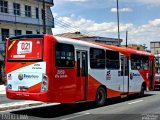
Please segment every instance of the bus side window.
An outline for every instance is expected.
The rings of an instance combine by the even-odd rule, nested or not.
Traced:
[[[146,56],[136,55],[132,54],[131,57],[131,69],[134,70],[148,70],[149,68],[149,58]]]
[[[90,48],[90,67],[94,69],[105,69],[105,50],[96,48]]]
[[[74,46],[69,44],[57,43],[56,42],[55,48],[56,54],[55,59],[56,67],[65,67],[63,68],[70,67],[74,67],[74,63],[75,65],[74,61],[75,57],[74,59]]]
[[[119,56],[119,52],[108,50],[106,50],[106,68],[111,69],[119,69],[120,67]]]

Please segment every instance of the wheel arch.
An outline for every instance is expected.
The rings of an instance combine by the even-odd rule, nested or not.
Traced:
[[[107,96],[107,94],[106,90],[107,92],[106,87],[107,86],[101,85],[97,88],[95,99],[96,105],[100,107],[101,106],[105,105]]]
[[[106,93],[106,98],[107,96],[107,87],[105,85],[101,85],[97,88],[96,92],[99,88],[103,87],[101,88],[105,88],[104,89]]]

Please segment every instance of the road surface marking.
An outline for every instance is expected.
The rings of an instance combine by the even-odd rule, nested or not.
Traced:
[[[140,102],[144,101],[143,100],[137,100],[139,101],[135,101],[127,104],[132,104]]]
[[[70,117],[61,119],[62,120],[67,120],[72,119],[83,116],[90,114],[91,113],[86,113],[82,114]]]

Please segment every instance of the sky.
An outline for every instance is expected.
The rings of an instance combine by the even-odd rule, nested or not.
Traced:
[[[52,29],[54,35],[57,34],[69,32],[74,32],[79,31],[83,34],[98,36],[116,38],[118,38],[117,29],[117,17],[116,0],[54,0],[54,5],[51,9],[55,19],[55,28]],[[139,44],[143,45],[145,44],[150,50],[150,42],[153,41],[160,41],[160,0],[119,0],[119,11],[120,33],[120,38],[123,39],[122,45],[123,44],[125,44],[126,36],[126,31],[128,31],[128,44]]]

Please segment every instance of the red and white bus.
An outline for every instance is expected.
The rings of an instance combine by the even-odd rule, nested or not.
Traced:
[[[84,101],[94,101],[94,99],[99,106],[104,105],[106,98],[110,98],[114,97],[127,95],[132,94],[139,93],[143,94],[145,90],[149,90],[153,89],[154,83],[154,55],[150,53],[142,51],[132,50],[134,49],[120,47],[97,43],[80,40],[58,37],[51,35],[25,35],[7,39],[6,50],[6,65],[7,85],[6,89],[7,97],[12,99],[34,100],[47,102],[70,103],[74,103]]]

